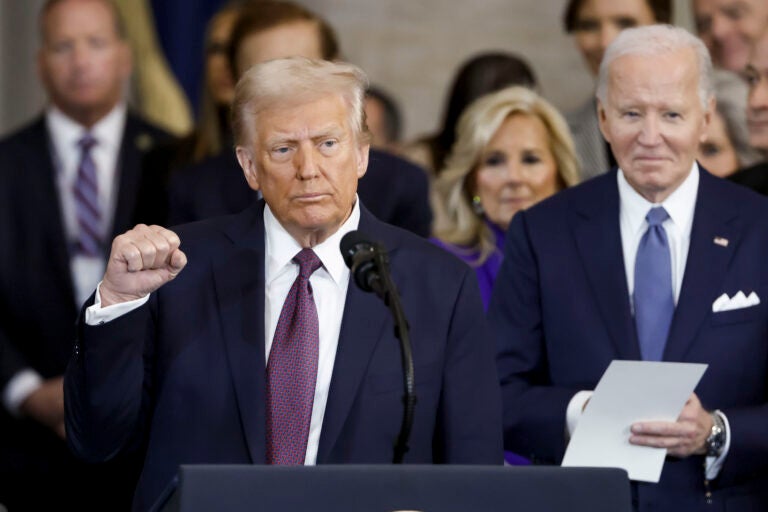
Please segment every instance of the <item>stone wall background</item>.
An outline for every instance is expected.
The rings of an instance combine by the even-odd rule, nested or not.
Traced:
[[[571,40],[561,29],[561,18],[566,0],[306,0],[302,2],[329,20],[339,33],[345,58],[367,70],[372,82],[390,92],[400,104],[403,113],[406,139],[433,130],[440,121],[446,90],[457,67],[475,53],[488,50],[506,50],[525,56],[534,69],[541,85],[541,92],[560,109],[567,110],[580,104],[591,94],[592,82]],[[43,0],[0,0],[0,135],[7,133],[42,109],[44,96],[37,81],[34,60],[37,43],[36,14]],[[675,0],[675,23],[691,28],[689,0]]]

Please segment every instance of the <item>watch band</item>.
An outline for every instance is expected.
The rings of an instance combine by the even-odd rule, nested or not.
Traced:
[[[707,456],[718,457],[722,453],[725,443],[725,425],[719,410],[713,411],[715,412],[710,413],[713,421],[711,431],[705,442],[707,451]]]

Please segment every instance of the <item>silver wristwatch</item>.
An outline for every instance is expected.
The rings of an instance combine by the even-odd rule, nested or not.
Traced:
[[[717,457],[722,453],[725,443],[725,438],[726,434],[724,421],[718,411],[713,411],[711,415],[713,422],[710,434],[706,439],[705,443],[707,451],[707,456]]]

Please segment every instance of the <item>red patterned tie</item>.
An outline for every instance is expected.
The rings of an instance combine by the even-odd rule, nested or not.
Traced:
[[[321,267],[321,261],[311,249],[303,249],[292,259],[300,266],[299,275],[294,282],[285,300],[276,329],[267,366],[267,388],[266,409],[267,413],[266,446],[267,463],[278,465],[299,465],[304,463],[311,417],[317,373],[319,336],[318,317],[309,279],[313,272]]]

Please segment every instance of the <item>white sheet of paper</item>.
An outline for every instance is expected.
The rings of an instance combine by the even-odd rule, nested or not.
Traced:
[[[667,449],[630,445],[630,426],[637,421],[648,420],[675,421],[706,369],[707,364],[614,360],[605,371],[579,421],[566,450],[562,466],[597,467],[614,467],[626,469],[630,479],[655,483],[659,481]]]

